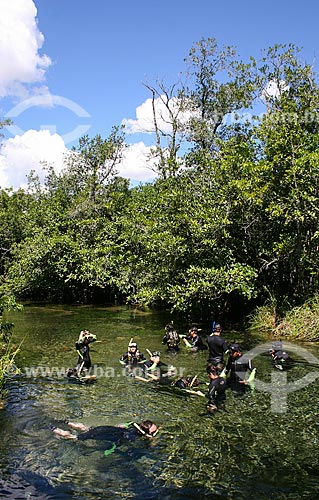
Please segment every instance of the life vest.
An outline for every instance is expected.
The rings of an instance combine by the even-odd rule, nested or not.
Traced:
[[[140,352],[139,350],[135,350],[137,351],[133,354],[129,352],[128,351],[127,360],[129,364],[133,364],[141,361],[142,357]]]
[[[175,331],[177,330],[170,330],[172,331],[168,331],[166,335],[167,339],[167,342],[168,346],[172,347],[177,346],[180,340],[177,332]]]

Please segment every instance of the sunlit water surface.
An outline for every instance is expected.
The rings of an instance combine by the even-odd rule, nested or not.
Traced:
[[[15,325],[14,343],[22,345],[16,362],[22,374],[9,377],[7,385],[9,393],[7,404],[0,414],[1,433],[0,452],[0,498],[25,499],[162,499],[271,499],[317,499],[319,495],[318,441],[319,420],[318,409],[319,383],[318,378],[306,387],[287,395],[287,410],[282,413],[272,410],[270,394],[256,390],[238,399],[228,390],[225,408],[212,415],[206,414],[206,398],[176,392],[167,386],[141,382],[124,374],[118,360],[132,336],[138,343],[141,351],[147,355],[146,349],[161,351],[163,361],[190,375],[197,374],[202,382],[208,382],[205,371],[207,352],[192,354],[183,349],[175,356],[168,354],[161,343],[165,325],[170,318],[164,314],[145,313],[124,307],[103,308],[26,306],[24,312],[11,315]],[[109,456],[103,455],[103,444],[91,440],[79,442],[60,439],[52,433],[52,425],[66,428],[64,420],[77,421],[90,425],[113,425],[129,421],[139,422],[147,418],[152,419],[162,428],[153,442],[141,438],[125,443]],[[62,376],[66,368],[75,366],[77,358],[73,344],[84,327],[96,333],[100,342],[92,345],[91,356],[98,378],[94,385],[73,384]],[[301,356],[287,374],[288,382],[297,380],[311,372],[319,371],[319,367],[308,363]],[[267,355],[259,355],[254,360],[259,379],[269,382],[274,370]],[[224,332],[228,339],[242,342],[246,350],[261,343],[263,339],[246,338],[244,333]],[[319,348],[313,345],[301,346],[319,359]],[[181,334],[185,332],[188,324],[176,324]],[[208,387],[203,384],[200,389],[206,393]]]

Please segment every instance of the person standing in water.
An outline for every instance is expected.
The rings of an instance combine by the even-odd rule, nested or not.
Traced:
[[[145,356],[140,352],[138,348],[137,343],[132,340],[131,340],[128,346],[128,350],[122,355],[120,359],[120,363],[127,368],[132,368],[136,367],[140,364],[146,362]]]
[[[220,371],[224,366],[224,354],[228,351],[228,346],[226,340],[221,336],[222,328],[220,324],[216,324],[212,333],[212,334],[208,336],[206,340],[209,350],[209,354],[208,363],[216,366]]]
[[[229,346],[229,357],[225,369],[225,376],[229,375],[227,379],[227,386],[239,396],[244,394],[247,383],[245,379],[245,376],[247,372],[251,373],[255,370],[250,359],[243,355],[241,347],[238,343],[234,343]]]
[[[180,338],[177,332],[174,328],[172,324],[167,324],[165,327],[165,334],[162,340],[162,344],[167,346],[168,351],[175,353],[179,351],[179,348]]]
[[[225,401],[226,397],[225,391],[226,389],[226,382],[225,378],[220,377],[218,369],[215,365],[209,364],[206,371],[210,380],[208,391],[208,400],[207,409],[209,413],[214,413],[223,402]]]

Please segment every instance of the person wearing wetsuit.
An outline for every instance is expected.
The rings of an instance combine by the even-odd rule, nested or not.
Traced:
[[[145,356],[138,350],[137,343],[131,341],[128,347],[128,351],[122,355],[120,359],[120,363],[124,366],[128,368],[132,368],[138,366],[138,364],[142,364],[146,361]]]
[[[167,377],[167,371],[168,365],[160,360],[160,355],[162,354],[158,351],[155,351],[151,353],[150,360],[143,363],[143,370],[145,375],[149,374],[154,377],[155,377],[159,380],[163,378],[162,377],[166,375]]]
[[[192,383],[192,387],[198,387],[199,383],[197,376],[194,381],[194,377],[183,377],[172,383],[173,386],[178,388],[181,389],[185,389],[190,388],[190,387]]]
[[[278,341],[273,343],[272,348],[270,352],[274,365],[275,368],[281,371],[285,370],[290,367],[291,359],[287,352],[283,350],[283,345],[281,341]]]
[[[211,364],[207,366],[207,373],[210,380],[208,391],[208,400],[207,409],[209,413],[215,412],[221,404],[225,401],[226,397],[225,391],[226,389],[226,382],[225,378],[220,377],[218,369],[215,365]]]
[[[192,352],[202,351],[207,349],[207,346],[203,341],[201,337],[198,332],[198,328],[195,326],[189,330],[189,335],[185,337],[186,342],[187,340],[186,346],[189,347]]]
[[[221,370],[224,365],[224,355],[228,349],[228,346],[226,340],[220,336],[222,332],[222,328],[220,324],[217,324],[214,329],[213,333],[207,337],[206,341],[208,345],[209,353],[208,363],[217,366]]]
[[[226,365],[225,372],[226,375],[229,375],[227,379],[227,386],[239,396],[244,394],[246,386],[245,379],[245,375],[249,370],[250,374],[253,370],[252,363],[250,359],[243,356],[241,347],[238,343],[234,343],[229,346],[229,357]]]
[[[171,324],[167,324],[165,328],[166,333],[165,334],[162,340],[162,345],[167,345],[168,351],[175,352],[179,351],[179,348],[180,338],[177,332]]]
[[[83,371],[87,371],[91,367],[90,348],[89,346],[90,342],[88,338],[83,336],[83,340],[79,341],[77,341],[75,345],[78,356],[79,355],[77,364],[75,368],[79,376],[82,372]]]
[[[127,440],[131,441],[135,439],[136,436],[142,436],[150,438],[154,437],[159,432],[157,427],[151,420],[146,420],[139,424],[133,423],[131,422],[122,426],[99,426],[90,428],[80,423],[75,423],[69,422],[67,425],[74,430],[83,431],[79,434],[74,434],[68,430],[64,430],[60,428],[53,428],[53,433],[56,435],[65,439],[76,440],[80,441],[89,440],[103,441],[103,448],[105,448],[105,443],[112,444],[111,448],[105,451],[106,455],[115,451],[115,448],[120,445],[123,441]]]

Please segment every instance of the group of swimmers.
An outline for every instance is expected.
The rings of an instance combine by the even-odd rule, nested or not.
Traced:
[[[100,441],[104,443],[108,441],[112,443],[112,446],[104,451],[104,455],[106,456],[114,452],[117,447],[125,440],[132,441],[137,436],[152,438],[156,436],[158,432],[158,428],[156,424],[150,420],[145,420],[140,423],[130,422],[116,426],[105,425],[94,427],[89,427],[81,423],[71,422],[66,422],[68,430],[53,426],[52,429],[55,435],[64,439],[83,441],[89,439]],[[81,381],[90,381],[96,377],[89,375],[89,371],[92,365],[90,355],[90,344],[97,341],[97,336],[88,330],[82,330],[77,341],[75,343],[75,348],[78,355],[78,360],[76,366],[67,370],[66,375],[69,379],[73,379]],[[127,362],[133,362],[133,356],[135,361],[139,360],[139,357],[145,361],[145,367],[152,369],[153,362],[147,363],[143,355],[140,356],[136,344],[132,348],[133,353],[128,355],[126,359]],[[152,353],[155,355],[154,360],[158,353]]]
[[[237,396],[243,395],[247,388],[252,388],[256,370],[251,361],[243,352],[239,343],[235,342],[229,344],[222,336],[222,328],[220,324],[215,324],[211,334],[206,337],[206,342],[202,339],[199,330],[196,326],[192,326],[187,335],[179,335],[171,323],[165,326],[165,334],[162,340],[162,344],[166,345],[169,352],[176,354],[180,349],[180,344],[183,343],[190,352],[204,351],[208,349],[208,356],[206,370],[209,379],[207,411],[212,414],[226,400],[226,388],[230,388]],[[131,339],[127,350],[120,359],[120,363],[134,372],[138,367],[141,371],[139,373],[135,371],[136,378],[147,382],[151,380],[168,383],[168,379],[163,378],[170,375],[167,365],[160,360],[160,353],[148,351],[150,357],[148,361],[138,347],[137,343]],[[270,352],[275,367],[280,370],[286,369],[290,361],[288,354],[283,350],[282,343],[279,341],[274,343]],[[171,382],[171,385],[179,389],[184,389],[204,396],[202,391],[198,391],[198,385],[207,383],[199,381],[197,377],[186,376],[180,378],[176,381]],[[225,355],[229,356],[225,363]]]
[[[192,352],[208,350],[208,355],[206,371],[209,379],[207,397],[208,395],[207,410],[209,414],[213,413],[226,401],[226,391],[228,387],[239,396],[244,394],[246,387],[250,387],[255,375],[256,369],[249,358],[243,354],[240,344],[234,342],[230,344],[222,336],[222,328],[220,324],[214,325],[213,332],[206,337],[206,344],[202,339],[197,326],[192,326],[187,335],[179,335],[171,323],[165,326],[165,334],[162,340],[162,344],[167,346],[168,351],[176,354],[179,350],[181,341]],[[164,380],[179,389],[205,396],[198,388],[201,383],[196,376],[186,376],[172,382],[168,381],[174,370],[170,371],[170,367],[161,361],[159,351],[147,351],[149,355],[149,361],[145,358],[144,354],[140,351],[136,342],[131,338],[127,350],[121,357],[119,361],[134,376],[139,380],[160,382]],[[110,426],[100,426],[93,428],[88,428],[84,424],[68,422],[68,428],[83,432],[79,434],[58,428],[54,428],[53,432],[58,436],[66,439],[77,440],[94,439],[103,441],[112,439],[112,447],[104,451],[105,455],[113,452],[122,439],[134,434],[150,438],[155,436],[158,431],[156,424],[148,419],[139,424],[132,422],[118,427]],[[82,330],[75,344],[78,359],[76,367],[67,371],[67,378],[85,378],[91,366],[90,351],[90,343],[97,341],[97,337],[88,330]],[[275,367],[281,371],[289,367],[290,357],[283,349],[282,343],[279,341],[274,343],[270,352]],[[228,355],[227,363],[223,360]],[[136,368],[141,368],[138,375]]]
[[[252,374],[255,371],[250,361],[243,361],[241,349],[239,344],[228,345],[225,339],[221,337],[222,327],[217,324],[213,332],[206,340],[206,345],[202,339],[196,326],[192,326],[187,335],[179,335],[171,323],[165,326],[165,333],[162,342],[170,352],[177,353],[180,349],[179,345],[182,341],[191,352],[209,350],[207,373],[209,379],[208,398],[207,408],[210,413],[216,410],[225,399],[225,389],[229,386],[239,394],[243,394],[246,384],[245,375],[248,369]],[[161,383],[169,383],[174,387],[205,396],[202,391],[197,390],[200,383],[197,376],[193,377],[187,376],[179,378],[177,381],[169,382],[170,371],[168,366],[160,360],[160,351],[152,352],[148,350],[151,359],[146,359],[144,355],[139,349],[137,343],[131,339],[128,346],[128,350],[121,356],[120,363],[127,368],[137,379],[147,382],[155,380]],[[229,355],[227,365],[224,364],[224,356],[227,352]]]

